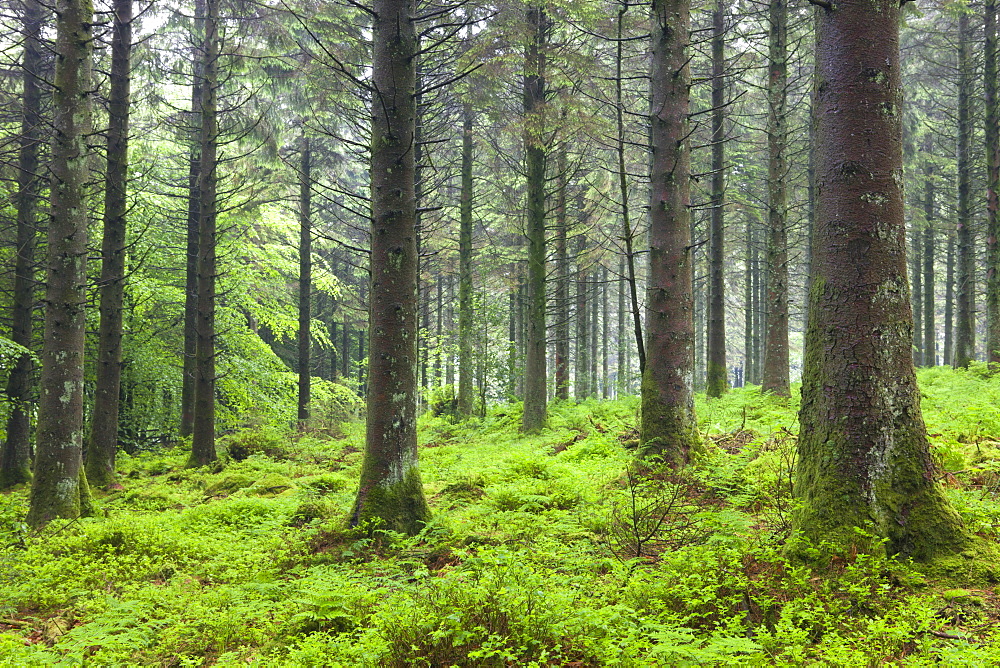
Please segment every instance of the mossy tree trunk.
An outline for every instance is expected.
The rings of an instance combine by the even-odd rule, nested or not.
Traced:
[[[43,55],[40,39],[45,13],[42,3],[28,0],[23,5],[22,110],[21,131],[18,137],[18,187],[16,199],[17,239],[11,320],[11,340],[25,348],[31,349],[33,336],[32,317],[36,284],[35,275],[35,254],[37,243],[38,203],[41,180],[39,176],[39,158],[43,135],[41,107],[42,97],[41,90]],[[30,406],[33,365],[31,357],[26,354],[18,358],[7,379],[6,394],[10,403],[10,413],[7,420],[6,437],[0,449],[0,490],[31,480],[30,441]]]
[[[769,14],[769,70],[768,87],[769,109],[767,134],[768,142],[768,208],[766,329],[765,333],[762,389],[779,396],[790,396],[788,321],[788,272],[786,180],[788,176],[786,155],[787,135],[786,103],[787,95],[787,8],[784,0],[771,0]]]
[[[473,371],[475,363],[474,350],[473,275],[472,271],[473,249],[473,204],[474,192],[473,169],[473,130],[474,116],[471,103],[467,102],[463,104],[463,133],[461,177],[459,248],[459,312],[458,411],[463,416],[468,417],[473,414],[474,404],[474,384]]]
[[[998,96],[998,36],[996,0],[985,0],[984,12],[985,53],[984,57],[985,127],[985,146],[987,170],[986,188],[987,192],[987,334],[987,361],[992,364],[1000,364],[1000,242],[1000,155],[1000,100]]]
[[[686,463],[697,440],[693,401],[694,339],[691,231],[689,209],[690,178],[689,127],[688,119],[690,75],[688,60],[690,9],[688,0],[652,0],[652,50],[650,92],[650,155],[649,268],[646,305],[646,365],[642,382],[641,442],[643,454],[657,456],[676,464]]]
[[[109,106],[109,126],[107,136],[107,167],[105,177],[105,203],[100,286],[100,303],[99,344],[92,427],[86,455],[86,469],[89,483],[103,488],[114,484],[119,418],[123,328],[122,311],[125,273],[129,114],[130,92],[130,58],[132,43],[132,0],[115,0],[113,11],[112,55]]]
[[[83,466],[84,345],[86,328],[88,208],[85,195],[90,155],[87,141],[91,130],[91,84],[93,8],[88,0],[60,0],[55,7],[57,26],[53,105],[54,111],[51,171],[51,206],[48,231],[44,336],[41,356],[40,395],[37,420],[36,455],[27,522],[38,527],[56,518],[74,518],[84,514],[88,496]]]
[[[528,279],[526,349],[522,430],[527,433],[535,432],[543,428],[547,420],[546,393],[547,376],[546,341],[546,206],[545,187],[546,153],[544,133],[545,123],[544,107],[546,92],[546,44],[547,22],[546,14],[542,6],[532,6],[526,11],[527,41],[525,48],[525,68],[523,92],[525,165],[526,169],[528,264]]]
[[[311,153],[309,139],[305,136],[303,128],[303,135],[300,140],[299,194],[299,280],[297,341],[298,345],[298,378],[297,417],[299,429],[304,429],[309,418],[309,408],[311,389],[311,337],[312,259],[311,190]]]
[[[418,401],[416,204],[414,143],[416,130],[415,67],[416,40],[412,0],[375,0],[373,31],[374,42],[371,159],[371,194],[372,200],[370,321],[366,440],[359,491],[348,522],[353,526],[372,523],[385,528],[415,535],[429,518],[418,469],[416,422]]]
[[[975,245],[970,206],[971,184],[971,107],[973,70],[969,52],[971,40],[970,19],[967,13],[961,12],[958,23],[958,117],[957,158],[958,187],[957,232],[957,301],[953,367],[966,367],[975,358]]]
[[[717,0],[713,13],[712,48],[712,178],[709,265],[709,288],[706,375],[706,392],[709,397],[720,397],[728,388],[727,362],[726,358],[725,275],[724,271],[725,257],[725,167],[725,88],[726,84],[725,39],[725,2]]]
[[[192,434],[192,450],[188,466],[203,466],[216,460],[215,433],[216,343],[215,319],[217,262],[216,258],[217,244],[218,120],[217,116],[219,41],[219,0],[206,0],[205,5],[201,104],[200,111],[201,131],[200,135],[197,276],[196,337]]]
[[[795,528],[812,542],[829,541],[845,550],[872,548],[853,528],[858,527],[887,542],[886,550],[924,561],[964,549],[968,534],[936,483],[922,416],[911,353],[912,321],[907,283],[902,173],[899,8],[898,0],[839,0],[832,10],[818,12],[816,40],[818,90],[815,113],[817,149],[817,204],[810,322],[806,344],[795,493],[801,505],[794,518]]]

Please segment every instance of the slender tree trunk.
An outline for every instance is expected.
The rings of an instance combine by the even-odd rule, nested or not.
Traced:
[[[957,317],[953,366],[965,367],[975,358],[975,252],[970,205],[971,183],[970,139],[971,131],[970,104],[972,93],[972,67],[969,56],[969,47],[971,40],[970,21],[968,13],[961,13],[959,17],[959,39],[958,68],[959,72],[957,161],[958,187],[957,234],[958,239],[957,278]]]
[[[709,397],[720,397],[728,388],[725,327],[724,233],[725,189],[726,170],[725,165],[725,5],[723,0],[717,0],[713,14],[712,66],[712,188],[709,303],[707,347],[707,375],[706,392]]]
[[[986,337],[987,361],[991,364],[1000,364],[1000,247],[997,242],[1000,237],[1000,98],[998,94],[998,36],[996,0],[985,0],[984,11],[985,50],[984,63],[984,86],[986,111],[985,124],[985,146],[987,170],[986,188],[987,192],[987,333]]]
[[[418,387],[416,374],[417,352],[417,272],[415,158],[412,150],[416,128],[415,71],[416,36],[412,16],[413,0],[375,0],[374,36],[371,172],[372,213],[369,375],[366,442],[358,495],[349,519],[352,526],[371,522],[385,528],[411,534],[417,533],[429,517],[417,464],[416,420]]]
[[[517,360],[519,351],[518,344],[518,327],[517,320],[519,275],[516,262],[511,262],[508,267],[508,344],[507,393],[509,400],[514,401],[517,396]]]
[[[590,274],[590,302],[592,306],[590,310],[591,321],[590,326],[591,330],[589,339],[591,344],[589,356],[590,366],[589,384],[591,397],[599,397],[598,354],[599,319],[600,309],[599,298],[600,294],[599,273],[596,267]]]
[[[82,0],[60,0],[55,7],[57,25],[53,104],[54,114],[51,171],[51,206],[48,233],[44,336],[41,357],[40,396],[37,419],[37,447],[27,520],[31,526],[40,526],[56,518],[74,518],[88,512],[89,497],[82,457],[83,443],[84,361],[88,210],[85,194],[90,156],[87,141],[91,128],[92,7]]]
[[[555,292],[555,397],[560,400],[568,400],[570,380],[569,358],[569,268],[567,230],[566,179],[567,175],[566,150],[562,146],[557,156],[557,187],[555,201],[556,231],[555,248],[556,277]]]
[[[474,349],[473,315],[473,276],[472,271],[473,199],[474,195],[473,168],[473,126],[474,118],[471,103],[463,104],[463,135],[461,175],[459,252],[459,364],[458,410],[463,417],[472,416],[474,407],[473,382]]]
[[[942,365],[954,365],[954,320],[955,288],[956,243],[954,231],[948,235],[948,241],[946,255],[946,279],[944,339],[944,347]]]
[[[350,320],[346,308],[343,315],[342,334],[341,357],[341,374],[345,380],[350,378],[350,360],[351,356],[350,335]]]
[[[787,175],[786,149],[787,141],[786,114],[787,80],[787,9],[784,0],[773,0],[770,5],[769,56],[769,74],[768,89],[769,99],[768,136],[769,161],[768,170],[768,212],[766,329],[765,333],[762,390],[781,396],[790,396],[789,359],[789,346],[787,220],[786,181]]]
[[[923,260],[923,295],[924,299],[923,312],[923,351],[924,355],[923,362],[924,366],[936,366],[936,360],[934,259],[935,251],[934,229],[935,213],[935,202],[934,161],[928,158],[924,165],[925,179],[924,186],[924,221],[922,262]],[[924,148],[925,155],[930,156],[933,150],[932,140],[929,135]]]
[[[745,383],[752,383],[754,375],[753,370],[755,358],[755,352],[753,335],[754,331],[754,283],[753,278],[754,274],[753,259],[753,221],[752,214],[747,210],[745,231],[746,243],[746,251],[744,285],[744,301],[745,305],[744,320],[744,373]]]
[[[690,24],[690,8],[687,0],[652,0],[652,50],[650,92],[650,154],[649,273],[646,306],[646,367],[643,375],[641,431],[642,454],[658,456],[674,464],[686,464],[697,441],[692,388],[694,361],[694,339],[691,240],[689,201],[690,152],[687,144],[690,74],[687,56]]]
[[[817,218],[812,312],[806,343],[795,494],[801,505],[794,518],[795,528],[815,544],[824,539],[847,552],[882,549],[879,539],[886,539],[885,550],[923,560],[960,551],[967,545],[967,532],[937,485],[922,417],[911,352],[912,330],[905,252],[904,200],[902,184],[901,103],[898,0],[838,0],[833,10],[817,12],[816,42],[818,91],[816,100],[817,148]],[[870,532],[875,540],[857,534],[856,526]],[[863,248],[867,262],[857,262],[858,248]]]
[[[201,108],[201,134],[199,180],[199,226],[197,264],[197,299],[194,410],[192,438],[192,451],[188,466],[202,466],[215,461],[215,394],[216,376],[215,367],[216,247],[218,118],[217,113],[219,40],[218,34],[219,16],[219,0],[206,0],[202,103]]]
[[[455,278],[453,273],[449,272],[445,277],[447,306],[445,312],[445,383],[454,390],[456,384],[455,371],[455,352],[456,342],[454,334],[455,330]]]
[[[590,349],[589,336],[588,283],[587,279],[588,273],[584,258],[587,248],[587,235],[582,233],[578,236],[576,245],[577,269],[575,319],[576,337],[576,354],[574,396],[577,401],[583,401],[590,395],[589,376],[589,353]],[[583,206],[582,196],[579,200],[579,207]],[[581,209],[581,219],[583,214]]]
[[[309,415],[311,372],[311,337],[312,257],[311,194],[311,153],[309,141],[303,132],[300,151],[299,238],[298,352],[298,388],[297,417],[300,429],[305,428]]]
[[[635,232],[632,226],[629,207],[629,194],[625,156],[626,150],[626,141],[624,117],[625,111],[622,86],[623,76],[623,27],[624,17],[629,5],[627,0],[623,0],[617,16],[617,48],[615,85],[616,97],[616,121],[619,195],[622,209],[622,231],[625,250],[625,259],[628,271],[627,278],[633,326],[633,334],[635,338],[640,370],[640,374],[644,372],[646,359],[642,327],[642,318],[638,298],[634,246]]]
[[[803,332],[808,331],[811,315],[810,309],[813,280],[813,260],[816,202],[815,145],[815,122],[811,121],[809,125],[809,138],[807,176],[807,214],[806,247],[804,255],[806,261],[805,272],[805,303],[803,323]],[[815,90],[815,78],[810,98],[810,119],[814,119],[816,88]]]
[[[184,437],[192,435],[194,421],[197,335],[199,212],[201,197],[199,190],[200,182],[202,111],[202,98],[205,74],[204,67],[206,56],[204,52],[204,40],[206,0],[195,0],[194,11],[194,29],[192,37],[195,44],[192,67],[191,134],[188,181],[185,302],[184,317],[184,351],[182,381],[180,435]]]
[[[436,328],[434,340],[436,343],[436,349],[434,357],[433,371],[434,377],[431,386],[440,386],[444,384],[443,366],[444,350],[445,346],[443,322],[444,314],[444,276],[439,272],[435,277],[434,283],[436,288],[436,299],[435,320]]]
[[[609,312],[609,291],[608,287],[609,281],[608,271],[607,267],[602,265],[601,272],[601,283],[602,329],[601,344],[602,348],[601,359],[601,377],[602,399],[610,399],[611,393],[609,379],[609,327],[610,323]]]
[[[29,350],[32,345],[32,317],[35,287],[35,254],[37,242],[38,207],[40,181],[38,176],[40,146],[43,140],[41,106],[41,89],[43,54],[40,39],[45,13],[43,5],[35,0],[25,0],[23,12],[22,109],[21,130],[18,141],[17,243],[13,294],[11,340]],[[32,358],[26,354],[18,358],[8,377],[6,391],[10,406],[5,439],[0,449],[0,491],[31,480],[30,433]]]
[[[546,254],[545,223],[546,211],[545,188],[545,171],[546,155],[543,143],[544,119],[543,107],[545,99],[546,24],[547,20],[544,9],[539,6],[532,6],[527,10],[528,41],[526,45],[523,99],[525,125],[524,138],[527,177],[528,299],[524,402],[522,430],[527,433],[535,432],[544,427],[547,418],[546,395]]]
[[[125,269],[130,78],[130,55],[132,43],[132,0],[116,0],[113,9],[112,61],[111,66],[104,221],[100,286],[100,304],[99,345],[92,426],[86,457],[86,469],[89,483],[106,488],[114,483],[118,430],[122,356],[122,312]]]
[[[630,371],[629,365],[628,336],[626,325],[626,298],[627,282],[625,278],[626,263],[624,255],[619,258],[617,289],[618,305],[617,311],[618,321],[616,365],[616,396],[628,394]]]

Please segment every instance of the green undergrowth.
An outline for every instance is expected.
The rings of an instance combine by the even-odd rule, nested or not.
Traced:
[[[222,437],[223,461],[213,467],[187,470],[184,446],[120,459],[122,489],[97,497],[97,517],[53,524],[35,534],[24,525],[26,491],[0,496],[0,666],[88,665],[159,666],[569,666],[926,665],[975,666],[1000,664],[996,625],[1000,604],[992,590],[937,583],[916,566],[877,555],[833,555],[820,572],[785,560],[782,549],[790,531],[797,401],[763,396],[748,387],[696,405],[707,452],[683,474],[634,464],[638,402],[634,399],[552,404],[546,431],[522,438],[518,405],[499,407],[461,424],[444,415],[422,417],[419,433],[421,474],[433,519],[416,538],[375,529],[344,530],[359,475],[363,427],[352,422],[310,437],[261,428]],[[997,538],[1000,452],[999,382],[977,369],[966,372],[932,369],[920,375],[931,442],[948,493],[972,528],[985,538]]]

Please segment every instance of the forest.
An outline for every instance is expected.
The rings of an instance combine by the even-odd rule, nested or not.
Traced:
[[[0,593],[0,666],[429,666],[1000,665],[1000,115],[996,0],[329,0],[99,0],[0,0]]]

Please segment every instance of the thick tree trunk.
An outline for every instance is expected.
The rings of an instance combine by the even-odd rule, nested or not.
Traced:
[[[970,207],[971,179],[970,141],[971,131],[972,64],[969,57],[969,48],[971,40],[969,15],[961,12],[959,19],[958,68],[959,72],[957,160],[958,186],[957,235],[958,239],[957,278],[957,305],[954,359],[952,364],[956,367],[965,367],[975,358],[975,251]]]
[[[23,27],[22,94],[22,123],[19,138],[17,213],[17,241],[11,322],[11,340],[29,350],[32,345],[32,316],[35,287],[35,254],[37,242],[38,204],[40,181],[38,175],[40,147],[43,140],[41,108],[41,90],[43,54],[40,39],[45,13],[43,6],[34,0],[24,2]],[[32,361],[30,355],[21,355],[8,375],[6,391],[10,406],[5,439],[0,449],[0,491],[31,480],[30,438],[31,390]]]
[[[528,41],[526,45],[523,99],[524,117],[524,140],[527,182],[528,298],[522,432],[533,433],[544,427],[547,418],[546,395],[546,252],[545,223],[546,211],[545,188],[545,170],[546,156],[543,142],[544,120],[546,41],[546,14],[540,6],[532,6],[527,11]]]
[[[986,188],[987,192],[987,312],[988,318],[986,339],[987,361],[991,364],[1000,364],[1000,246],[997,241],[1000,237],[1000,99],[998,95],[998,36],[996,0],[985,0],[984,17],[985,46],[984,69],[984,86],[986,111],[985,124],[985,145],[987,172]]]
[[[297,417],[300,429],[304,428],[309,418],[311,371],[311,337],[312,257],[311,196],[311,152],[308,138],[303,134],[301,141],[300,155],[299,234],[299,284],[298,307],[298,382]]]
[[[369,374],[366,442],[358,495],[349,519],[352,526],[365,525],[416,534],[429,517],[417,464],[416,414],[417,410],[417,271],[415,165],[413,147],[416,120],[414,55],[418,46],[412,16],[413,0],[375,0],[374,36],[371,171],[372,216]]]
[[[650,180],[649,281],[647,289],[646,342],[647,361],[642,384],[641,442],[643,454],[655,455],[675,464],[686,463],[697,440],[692,391],[694,360],[694,339],[690,217],[689,213],[690,159],[688,141],[688,121],[690,76],[687,51],[690,25],[690,13],[688,0],[652,0],[652,55],[650,93]]]
[[[566,201],[567,177],[566,150],[562,146],[557,156],[557,186],[555,200],[556,231],[555,248],[556,280],[554,293],[555,309],[555,397],[560,400],[568,400],[569,396],[570,375],[569,360],[569,267],[567,229],[567,205]]]
[[[934,258],[935,250],[935,198],[934,161],[928,158],[924,166],[925,178],[924,187],[924,221],[922,259],[924,305],[923,306],[923,366],[936,366]],[[925,155],[931,156],[933,148],[932,141],[929,135],[924,148]]]
[[[195,44],[192,68],[191,131],[191,142],[188,173],[188,193],[184,327],[184,349],[182,371],[181,417],[179,431],[182,437],[190,436],[193,432],[195,391],[197,339],[199,212],[201,197],[199,190],[200,182],[202,111],[202,96],[205,74],[204,70],[205,58],[204,50],[205,0],[195,0],[194,11],[194,29],[192,37]]]
[[[709,397],[720,397],[728,388],[725,327],[724,232],[725,190],[725,54],[725,6],[723,0],[717,0],[713,15],[712,63],[712,193],[709,273],[710,277],[708,315],[706,392]]]
[[[192,450],[188,465],[194,467],[206,465],[216,460],[215,433],[215,388],[216,384],[215,357],[216,258],[217,172],[218,127],[217,108],[219,41],[219,0],[206,0],[204,28],[205,33],[201,114],[199,181],[196,335],[194,405],[192,432]]]
[[[768,93],[769,97],[768,136],[768,209],[766,330],[765,334],[762,390],[781,396],[790,396],[789,359],[789,346],[787,220],[787,202],[785,181],[787,177],[786,147],[787,143],[786,110],[787,86],[787,8],[784,0],[772,0],[770,8]]]
[[[458,408],[461,415],[467,417],[472,416],[474,407],[473,382],[474,353],[473,308],[472,240],[473,234],[473,124],[474,118],[471,104],[466,102],[463,106],[463,135],[461,176],[459,251],[459,357]]]
[[[839,0],[832,10],[817,12],[816,54],[817,206],[810,327],[807,333],[795,494],[801,505],[794,518],[795,527],[809,541],[827,541],[846,551],[879,549],[878,539],[885,539],[887,551],[925,560],[962,550],[968,538],[961,521],[937,486],[920,407],[911,353],[912,327],[907,279],[902,178],[899,4],[896,0]],[[857,534],[855,526],[866,530],[874,539]]]
[[[130,80],[130,56],[132,44],[132,0],[115,0],[114,7],[107,149],[107,168],[105,178],[105,203],[100,286],[100,306],[99,343],[92,428],[86,455],[86,469],[89,483],[103,488],[114,484],[118,430],[122,356],[122,313],[125,270]]]
[[[57,28],[53,102],[54,114],[51,171],[51,206],[48,233],[44,334],[41,358],[40,395],[37,419],[37,447],[27,520],[31,526],[39,526],[57,518],[74,518],[87,513],[89,498],[82,458],[83,443],[84,361],[88,210],[85,195],[90,155],[87,143],[91,128],[92,9],[89,2],[78,0],[61,0],[56,3]]]

